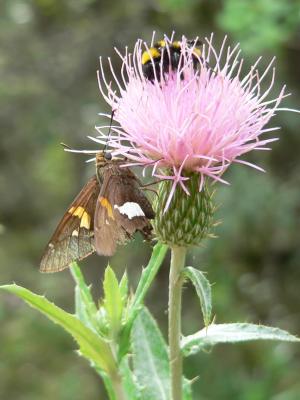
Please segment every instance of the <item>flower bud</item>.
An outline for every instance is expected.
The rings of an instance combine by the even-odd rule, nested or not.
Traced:
[[[199,193],[199,176],[196,174],[191,174],[185,185],[191,195],[186,194],[178,184],[170,204],[166,210],[166,204],[169,198],[173,182],[169,180],[161,182],[159,188],[157,197],[154,202],[154,208],[156,213],[156,217],[154,221],[154,228],[158,240],[171,246],[175,245],[187,247],[193,245],[198,245],[203,238],[207,237],[213,224],[213,215],[215,208],[212,199],[212,194],[209,190],[206,184]]]

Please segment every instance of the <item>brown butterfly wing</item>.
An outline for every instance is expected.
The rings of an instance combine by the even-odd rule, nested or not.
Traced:
[[[94,217],[97,199],[101,188],[95,175],[86,184],[72,203],[59,223],[44,252],[40,265],[41,272],[58,272],[69,266],[72,261],[83,259],[95,251],[93,234],[94,228]]]
[[[140,231],[146,239],[150,237],[152,228],[149,219],[154,218],[154,213],[150,203],[139,187],[139,182],[133,173],[127,168],[122,168],[117,167],[109,170],[105,175],[97,203],[95,214],[94,228],[95,232],[95,247],[98,254],[109,256],[114,255],[117,244],[123,244],[132,237],[136,231]],[[142,215],[135,216],[131,215],[128,216],[128,205],[134,210],[139,210]]]
[[[124,244],[126,241],[126,232],[122,229],[120,229],[116,220],[114,216],[107,208],[109,204],[106,206],[103,199],[106,199],[99,196],[99,200],[96,207],[94,224],[95,242],[95,247],[98,254],[106,256],[111,256],[115,253],[116,249],[117,243]]]

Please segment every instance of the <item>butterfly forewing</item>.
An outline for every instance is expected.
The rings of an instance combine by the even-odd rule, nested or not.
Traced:
[[[40,265],[41,272],[56,272],[68,267],[72,261],[79,260],[84,258],[95,251],[94,242],[94,217],[97,200],[100,191],[100,187],[96,175],[89,180],[69,207],[55,231],[47,246],[42,258]]]

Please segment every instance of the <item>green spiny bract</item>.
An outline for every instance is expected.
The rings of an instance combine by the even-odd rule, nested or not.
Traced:
[[[170,204],[165,212],[166,203],[169,197],[173,182],[169,181],[162,181],[159,186],[158,195],[154,202],[154,208],[156,213],[156,217],[153,224],[157,238],[162,242],[172,246],[185,246],[198,245],[202,240],[210,234],[210,230],[213,225],[213,216],[215,209],[212,199],[212,194],[206,184],[199,193],[199,176],[195,174],[187,176],[191,179],[185,183],[190,195],[186,194],[178,184]]]

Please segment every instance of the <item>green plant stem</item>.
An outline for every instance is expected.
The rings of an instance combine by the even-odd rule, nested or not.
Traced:
[[[127,400],[127,398],[122,385],[122,379],[118,371],[114,372],[116,373],[110,375],[111,382],[115,396],[116,399],[119,400]]]
[[[180,348],[181,330],[181,304],[182,292],[183,278],[181,273],[185,264],[185,258],[187,249],[184,247],[171,247],[171,263],[169,279],[169,332],[168,330],[169,338],[169,354],[170,360],[171,382],[171,400],[182,400],[182,357]]]
[[[105,374],[104,374],[102,370],[96,368],[97,373],[99,374],[102,379],[104,383],[105,388],[108,395],[109,400],[116,400],[116,398],[114,390],[112,384],[112,382],[109,376]]]
[[[127,400],[127,397],[124,390],[123,385],[122,378],[119,371],[119,367],[117,369],[111,372],[109,376],[110,378],[115,397],[116,400]],[[111,340],[111,344],[110,346],[113,354],[116,361],[116,364],[118,364],[117,359],[117,349],[116,338],[112,338]]]

